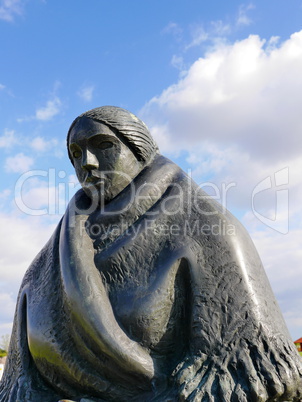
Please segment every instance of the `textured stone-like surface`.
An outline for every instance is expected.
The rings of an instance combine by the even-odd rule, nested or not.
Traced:
[[[130,184],[110,196],[103,210],[100,206],[89,212],[91,202],[87,188],[78,192],[49,242],[37,257],[25,275],[19,295],[7,367],[0,388],[0,401],[56,402],[68,398],[74,401],[185,401],[301,401],[301,360],[289,336],[257,253],[247,233],[236,219],[203,193],[177,166],[156,152],[148,159],[140,163],[140,173],[133,176]],[[122,131],[133,124],[138,124],[133,116],[117,109],[108,110],[104,123]],[[85,132],[87,121],[72,127],[80,127]],[[93,133],[98,125],[89,125]],[[119,144],[121,155],[127,154]],[[124,182],[118,180],[117,185],[124,186]]]

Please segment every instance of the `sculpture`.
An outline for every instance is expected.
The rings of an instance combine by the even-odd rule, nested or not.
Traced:
[[[0,387],[0,402],[56,402],[67,398],[77,401],[241,401],[299,401],[302,397],[302,367],[300,358],[290,338],[256,251],[248,235],[237,220],[212,200],[173,163],[162,156],[143,122],[126,110],[107,106],[86,112],[74,121],[68,133],[68,152],[83,189],[76,194],[52,237],[34,261],[25,276],[19,294],[7,366]],[[226,228],[223,232],[216,227]]]

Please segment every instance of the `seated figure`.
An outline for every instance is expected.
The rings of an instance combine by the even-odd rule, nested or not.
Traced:
[[[213,401],[217,402],[300,401],[302,397],[302,367],[300,358],[286,328],[258,255],[248,234],[237,220],[203,192],[179,167],[161,155],[145,124],[134,115],[121,108],[107,106],[91,110],[81,115],[72,124],[67,137],[68,153],[82,187],[73,198],[52,237],[33,262],[25,275],[18,298],[8,360],[0,387],[0,402],[57,402],[61,400],[86,401]]]

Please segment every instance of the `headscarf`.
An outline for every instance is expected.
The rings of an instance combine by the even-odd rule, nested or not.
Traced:
[[[158,147],[151,135],[145,123],[136,116],[123,108],[112,106],[103,106],[87,111],[76,118],[71,125],[67,137],[67,145],[69,157],[73,164],[73,161],[69,149],[69,140],[71,131],[77,121],[83,117],[86,117],[106,125],[113,129],[116,133],[118,137],[120,137],[133,152],[137,159],[146,163],[152,160],[155,154],[159,152]]]

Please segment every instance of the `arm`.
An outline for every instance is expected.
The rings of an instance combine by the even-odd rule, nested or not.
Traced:
[[[86,334],[88,334],[91,340],[101,352],[110,357],[119,368],[124,372],[142,376],[150,380],[154,374],[153,361],[147,350],[142,347],[128,337],[116,321],[110,302],[108,295],[99,272],[96,268],[94,262],[94,252],[91,240],[83,228],[83,223],[87,218],[87,216],[81,215],[76,215],[71,225],[69,218],[69,213],[67,212],[64,219],[62,231],[63,235],[60,240],[60,256],[63,282],[67,300],[74,318],[79,326],[84,329]]]

